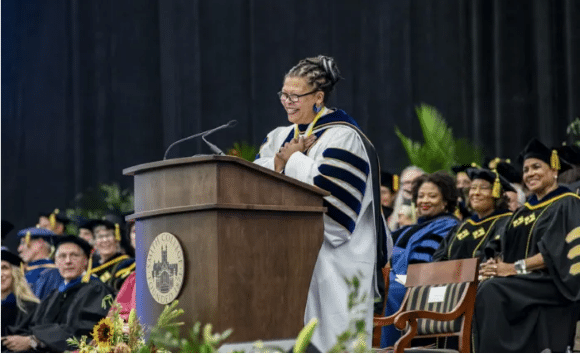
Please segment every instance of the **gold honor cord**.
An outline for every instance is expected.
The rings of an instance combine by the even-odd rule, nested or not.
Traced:
[[[328,110],[325,106],[320,111],[315,117],[313,121],[308,128],[306,132],[305,137],[307,137],[311,135],[314,127],[319,119],[324,115],[325,115]],[[299,131],[298,124],[294,124],[294,137],[295,139],[299,137]]]

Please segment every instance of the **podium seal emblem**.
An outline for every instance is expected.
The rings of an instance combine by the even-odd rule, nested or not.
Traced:
[[[179,293],[183,284],[184,274],[184,258],[182,248],[177,238],[170,233],[164,232],[155,237],[149,249],[146,264],[146,277],[149,290],[153,298],[160,304],[167,304],[173,301]]]

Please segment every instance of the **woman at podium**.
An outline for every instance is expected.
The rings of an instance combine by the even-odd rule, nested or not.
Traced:
[[[371,345],[374,289],[373,279],[377,254],[377,235],[373,202],[373,182],[378,183],[379,176],[371,173],[372,165],[369,156],[375,157],[374,149],[370,149],[356,121],[341,109],[327,107],[329,97],[337,82],[341,79],[338,68],[333,58],[324,56],[303,59],[285,75],[282,88],[278,95],[291,125],[277,128],[269,133],[261,147],[255,163],[330,192],[331,196],[325,197],[324,206],[328,209],[324,216],[324,240],[317,259],[308,295],[304,320],[306,324],[311,318],[318,318],[319,324],[311,341],[318,351],[327,352],[337,341],[337,336],[349,327],[348,295],[349,290],[344,278],[358,277],[360,281],[360,292],[366,295],[366,301],[358,310],[362,310],[366,324],[368,349]],[[384,221],[379,213],[379,217],[384,226]]]

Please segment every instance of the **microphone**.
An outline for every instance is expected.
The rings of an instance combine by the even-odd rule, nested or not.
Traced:
[[[223,151],[222,151],[216,146],[208,142],[205,138],[206,136],[211,134],[219,130],[235,126],[237,124],[237,120],[232,120],[225,124],[209,130],[199,133],[193,135],[179,140],[171,144],[167,149],[162,160],[166,160],[169,150],[175,145],[182,142],[201,136],[204,141],[211,149],[211,150],[220,155],[224,155]]]

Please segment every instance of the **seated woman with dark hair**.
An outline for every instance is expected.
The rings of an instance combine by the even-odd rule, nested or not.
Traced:
[[[512,214],[509,210],[507,200],[504,193],[508,191],[515,191],[509,182],[495,172],[486,169],[470,168],[465,170],[471,181],[467,202],[474,214],[459,225],[455,227],[443,241],[433,257],[433,261],[442,261],[477,257],[483,258],[483,250],[488,241],[497,235],[499,231],[507,222]]]
[[[450,176],[443,172],[437,172],[429,175],[424,175],[416,179],[413,185],[413,200],[417,206],[419,219],[416,224],[396,230],[392,236],[398,240],[393,250],[391,261],[392,266],[386,307],[384,316],[389,316],[396,312],[400,307],[406,291],[405,287],[394,279],[399,275],[406,275],[408,264],[426,262],[431,262],[433,255],[450,230],[458,224],[458,219],[452,214],[456,207],[458,197],[454,179]],[[400,336],[400,332],[392,325],[383,327],[381,338],[381,347],[392,346]]]
[[[557,149],[550,149],[534,138],[519,156],[524,168],[524,183],[533,194],[526,203],[513,214],[500,237],[500,246],[495,257],[482,264],[480,274],[487,279],[480,283],[477,293],[473,325],[474,331],[474,348],[476,352],[539,352],[548,349],[552,352],[565,352],[573,341],[574,329],[580,314],[580,197],[557,183],[557,175],[570,166],[558,158]]]

